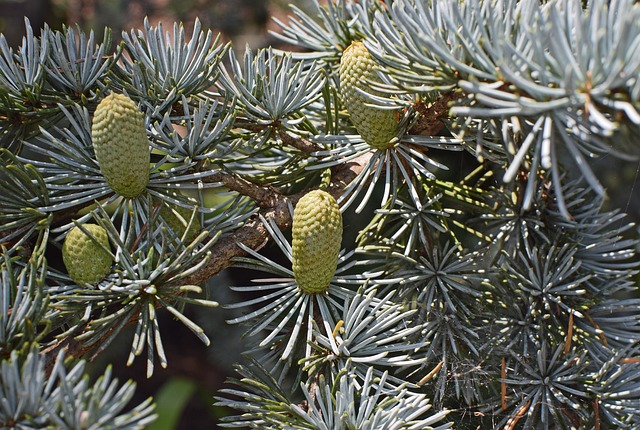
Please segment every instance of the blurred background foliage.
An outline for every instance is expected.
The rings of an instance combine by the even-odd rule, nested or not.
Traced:
[[[188,34],[195,18],[199,18],[204,28],[210,28],[232,43],[238,53],[247,45],[254,49],[270,45],[285,48],[280,41],[269,34],[269,30],[277,30],[272,17],[285,20],[289,12],[289,0],[0,0],[0,32],[4,34],[11,46],[18,47],[24,35],[24,17],[28,17],[34,30],[46,24],[53,29],[78,25],[85,31],[93,29],[99,41],[106,27],[111,27],[115,43],[122,32],[141,27],[146,16],[153,26],[161,21],[168,31],[175,20],[183,22]],[[136,397],[131,401],[135,405],[152,395],[156,400],[160,417],[150,430],[190,429],[194,430],[215,428],[217,420],[228,412],[213,406],[213,396],[223,385],[226,378],[233,373],[232,364],[239,360],[242,351],[241,328],[227,325],[224,320],[234,318],[231,310],[220,310],[213,312],[203,307],[191,307],[188,316],[196,321],[212,339],[212,347],[206,348],[180,324],[169,315],[160,315],[160,323],[164,333],[172,334],[164,338],[169,366],[165,369],[157,369],[151,379],[146,378],[144,360],[138,360],[130,367],[114,366],[114,375],[122,380],[133,379],[137,381]],[[625,210],[636,224],[640,223],[639,175],[640,164],[625,162],[611,156],[604,156],[595,163],[594,170],[608,172],[599,176],[608,191],[608,207]],[[241,270],[230,269],[210,280],[208,287],[211,299],[223,303],[238,302],[226,285],[246,285],[249,281]],[[107,364],[124,362],[130,346],[126,341],[119,345],[115,343],[92,364],[96,374],[101,374]],[[308,0],[294,0],[295,5],[303,10],[311,6]]]
[[[274,16],[281,18],[287,16],[289,0],[100,0],[0,0],[0,30],[12,46],[18,46],[24,34],[23,16],[27,16],[35,30],[46,24],[55,29],[59,29],[64,25],[78,25],[85,30],[93,29],[100,40],[105,26],[112,28],[116,39],[122,30],[128,31],[133,28],[141,28],[145,17],[149,17],[152,26],[161,21],[167,28],[175,21],[183,21],[187,30],[197,16],[204,27],[220,31],[227,40],[233,40],[236,46],[244,46],[246,42],[253,48],[277,43],[276,39],[269,36],[268,29],[275,28],[270,19]],[[294,0],[295,5],[304,10],[311,3],[306,0]]]

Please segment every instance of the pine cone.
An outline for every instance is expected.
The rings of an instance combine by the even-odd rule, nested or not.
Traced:
[[[377,63],[363,43],[355,40],[342,54],[339,73],[341,92],[343,103],[350,115],[352,122],[363,139],[371,146],[378,149],[384,149],[391,145],[390,141],[397,135],[398,122],[395,111],[367,106],[370,102],[358,89],[373,95],[382,95],[382,93],[371,88],[370,82],[382,82],[375,70]]]
[[[303,196],[296,205],[293,218],[292,239],[293,270],[296,281],[301,290],[309,294],[321,293],[327,290],[336,271],[342,236],[342,215],[338,205],[333,197],[325,191],[319,190],[314,190]]]
[[[94,285],[105,277],[110,271],[113,260],[111,254],[104,249],[81,230],[79,227],[75,226],[68,233],[63,244],[62,251],[63,262],[71,279],[76,283],[80,285],[87,283]],[[93,224],[83,224],[83,227],[101,244],[109,250],[109,242],[106,230],[100,226]]]
[[[94,115],[92,127],[92,137],[93,145],[101,172],[112,189],[123,197],[131,198],[139,195],[145,189],[149,179],[150,152],[142,113],[134,102],[126,95],[111,93],[98,104]]]

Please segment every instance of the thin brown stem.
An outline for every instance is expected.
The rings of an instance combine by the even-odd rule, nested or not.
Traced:
[[[235,191],[254,200],[261,207],[274,207],[282,196],[278,192],[271,188],[255,184],[232,173],[221,172],[217,172],[203,179],[203,181],[209,183],[219,183],[221,184],[230,190]]]
[[[312,154],[310,153],[316,152],[323,149],[316,144],[308,140],[301,137],[296,137],[289,135],[285,130],[279,130],[279,135],[282,140],[284,144],[291,146],[307,154]]]

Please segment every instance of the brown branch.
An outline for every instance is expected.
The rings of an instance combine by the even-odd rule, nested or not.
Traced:
[[[445,126],[441,118],[446,117],[449,111],[451,103],[463,97],[465,95],[459,92],[451,91],[441,95],[436,101],[429,105],[419,101],[413,108],[420,114],[418,119],[409,132],[409,134],[417,135],[434,136],[439,134]]]
[[[299,137],[294,137],[285,132],[283,129],[279,130],[279,135],[282,140],[284,144],[291,146],[307,154],[310,154],[314,152],[320,151],[322,148],[316,144],[306,139]]]
[[[60,351],[64,350],[66,357],[70,356],[79,358],[86,354],[86,351],[83,352],[80,342],[77,341],[74,336],[65,336],[67,337],[57,340],[56,342],[45,348],[41,351],[45,357],[45,371],[47,375],[51,374],[57,358]]]
[[[278,192],[270,188],[253,183],[232,173],[221,172],[217,172],[212,175],[203,178],[203,182],[212,183],[220,183],[224,186],[233,191],[235,191],[256,201],[260,207],[275,207],[281,196]]]
[[[289,134],[280,126],[280,122],[278,121],[266,126],[264,125],[249,124],[243,125],[236,124],[245,129],[254,132],[260,132],[267,128],[271,128],[271,134],[273,137],[276,133],[281,139],[284,144],[295,148],[307,154],[313,153],[322,149],[321,147],[309,140],[301,137],[296,137]]]
[[[213,248],[211,257],[208,262],[196,272],[188,277],[181,280],[181,283],[196,285],[201,284],[211,277],[232,265],[232,259],[246,254],[238,245],[239,242],[252,249],[258,250],[266,244],[269,236],[268,232],[258,216],[254,215],[251,219],[231,235],[224,237],[217,242]],[[278,201],[275,207],[258,212],[267,219],[273,219],[279,227],[283,229],[289,227],[291,223],[291,219],[288,209],[287,198],[281,196]]]

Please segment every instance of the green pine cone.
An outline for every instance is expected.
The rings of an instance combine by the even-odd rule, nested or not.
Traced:
[[[366,103],[370,103],[364,95],[360,93],[358,89],[373,95],[382,95],[382,93],[371,88],[370,82],[382,82],[375,70],[377,63],[363,43],[355,40],[343,53],[341,60],[339,73],[342,101],[349,113],[352,122],[363,139],[372,147],[379,149],[385,149],[391,145],[391,140],[396,136],[398,125],[395,111],[367,106]]]
[[[111,93],[98,104],[94,115],[92,127],[92,140],[96,156],[101,172],[112,189],[123,197],[131,198],[140,195],[146,187],[149,180],[149,174],[150,152],[145,129],[143,115],[133,100],[122,94]]]
[[[292,239],[292,257],[293,272],[297,283],[301,290],[309,294],[321,293],[328,289],[336,270],[343,232],[342,217],[338,204],[332,196],[323,190],[314,190],[303,196],[296,205],[293,216]]]
[[[64,241],[62,249],[62,255],[64,264],[71,279],[76,283],[80,285],[87,283],[93,285],[100,281],[111,271],[111,266],[113,261],[112,255],[95,242],[78,227],[76,226],[69,231]],[[110,248],[107,233],[105,229],[95,224],[83,224],[83,226],[97,241],[108,249]]]

